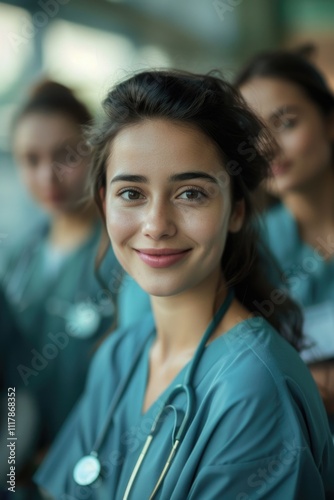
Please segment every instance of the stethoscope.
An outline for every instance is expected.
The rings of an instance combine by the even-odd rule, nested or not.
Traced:
[[[186,433],[193,418],[195,407],[195,393],[192,385],[195,371],[203,354],[208,341],[229,307],[234,297],[234,292],[230,289],[223,303],[208,326],[200,342],[192,360],[186,372],[183,383],[176,385],[163,402],[161,408],[157,414],[152,425],[141,452],[135,465],[125,490],[123,500],[127,500],[129,496],[143,461],[146,455],[154,437],[157,433],[162,416],[167,408],[171,408],[170,404],[175,397],[181,393],[184,393],[186,397],[186,409],[182,420],[176,433],[173,432],[172,441],[172,447],[168,457],[156,484],[149,498],[150,500],[154,498],[162,483],[175,456],[176,452]],[[144,344],[136,354],[135,358],[127,376],[123,382],[118,388],[110,405],[105,423],[93,446],[91,453],[81,458],[74,467],[73,474],[74,481],[81,486],[87,486],[92,484],[100,477],[101,471],[101,465],[98,454],[102,444],[105,439],[112,422],[114,412],[125,392],[126,388],[132,377],[141,356],[145,348]]]

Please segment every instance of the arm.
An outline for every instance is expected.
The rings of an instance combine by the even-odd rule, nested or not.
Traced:
[[[305,450],[290,448],[288,444],[276,455],[245,463],[239,463],[209,466],[201,469],[187,499],[194,500],[201,498],[208,500],[215,500],[219,498],[224,498],[236,500],[280,500],[285,499],[321,500],[325,498],[321,476],[315,476],[313,468],[309,466],[310,458]]]

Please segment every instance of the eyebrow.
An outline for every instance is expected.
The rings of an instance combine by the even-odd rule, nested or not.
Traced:
[[[205,172],[199,171],[195,171],[191,172],[187,172],[176,174],[169,177],[168,182],[175,182],[187,180],[198,179],[198,178],[207,180],[216,184],[218,184],[218,180],[216,178]],[[139,183],[148,183],[149,181],[147,177],[138,175],[121,174],[116,176],[111,180],[110,184],[117,182],[123,181]]]
[[[269,117],[269,119],[275,119],[279,118],[284,115],[290,113],[295,113],[299,111],[299,109],[297,106],[293,105],[286,105],[276,109]]]

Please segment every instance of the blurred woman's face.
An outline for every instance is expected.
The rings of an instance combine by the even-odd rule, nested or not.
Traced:
[[[69,117],[60,113],[33,112],[23,117],[17,124],[14,137],[14,153],[18,164],[21,177],[28,190],[37,203],[50,213],[73,212],[80,209],[80,204],[84,191],[89,155],[89,151],[82,138],[79,125]]]
[[[282,79],[260,77],[256,77],[240,87],[242,95],[254,111],[258,113],[271,129],[280,147],[280,152],[272,163],[271,168],[272,175],[268,181],[266,186],[271,193],[282,196],[289,192],[307,189],[331,169],[333,165],[332,148],[334,137],[334,119],[325,118],[319,109],[298,86]]]

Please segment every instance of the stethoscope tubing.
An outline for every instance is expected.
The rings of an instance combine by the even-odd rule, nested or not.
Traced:
[[[169,394],[165,398],[162,405],[153,422],[149,433],[132,472],[122,500],[127,500],[129,496],[139,471],[155,435],[158,431],[159,425],[163,414],[176,396],[183,392],[185,393],[187,401],[186,408],[182,421],[177,430],[175,438],[173,432],[173,439],[172,448],[166,462],[155,486],[149,498],[153,499],[161,485],[175,456],[178,446],[182,441],[190,425],[194,415],[195,407],[195,392],[192,384],[195,372],[205,349],[208,341],[229,307],[234,297],[233,291],[229,290],[224,302],[217,312],[203,335],[185,375],[184,382],[175,386]],[[90,455],[79,460],[74,470],[74,478],[77,483],[75,471],[81,461],[88,460],[90,457],[98,462],[98,452],[102,445],[112,423],[114,412],[123,396],[142,355],[146,347],[146,341],[138,350],[129,371],[123,382],[118,388],[111,402],[106,418],[105,423],[99,435],[96,439]],[[100,471],[100,464],[97,468],[96,479]],[[150,332],[146,340],[150,338],[154,332]],[[92,484],[93,481],[84,484]]]
[[[127,387],[131,380],[133,374],[146,347],[147,340],[151,338],[154,332],[152,331],[144,343],[144,345],[140,347],[136,353],[132,363],[132,365],[126,377],[123,381],[118,387],[114,395],[109,408],[105,421],[105,423],[99,435],[96,439],[92,448],[92,452],[97,456],[99,450],[102,445],[105,438],[108,432],[110,425],[112,421],[114,412],[118,405],[122,397],[125,392]]]

